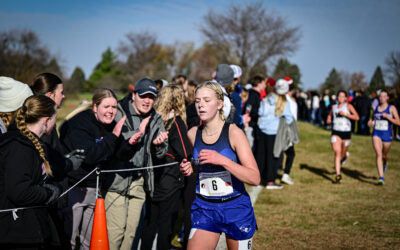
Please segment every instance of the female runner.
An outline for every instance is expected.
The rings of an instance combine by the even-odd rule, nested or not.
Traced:
[[[196,109],[203,124],[189,130],[188,137],[194,149],[193,158],[197,174],[196,187],[196,196],[191,208],[192,218],[192,227],[189,238],[188,249],[215,249],[221,233],[225,233],[228,249],[251,249],[252,238],[257,227],[254,213],[249,196],[245,189],[244,183],[252,185],[258,185],[260,181],[260,176],[258,168],[245,134],[237,126],[225,122],[222,109],[224,99],[222,90],[219,84],[213,81],[209,81],[199,85],[196,89],[195,100]],[[190,162],[184,159],[180,166],[182,172],[186,177],[194,172]]]
[[[373,133],[372,138],[373,144],[376,154],[376,162],[378,170],[379,177],[378,184],[383,186],[384,182],[384,174],[387,166],[388,154],[391,144],[393,135],[392,128],[392,124],[400,126],[400,121],[398,113],[395,106],[388,104],[389,97],[387,90],[382,90],[379,95],[379,104],[374,111],[373,117],[369,120],[368,125],[369,127],[373,126]]]
[[[332,108],[327,118],[327,123],[329,124],[333,121],[331,140],[332,147],[334,151],[335,155],[334,162],[336,173],[336,175],[334,183],[340,183],[342,178],[341,175],[341,166],[344,162],[347,157],[347,151],[350,145],[351,141],[351,120],[359,121],[359,116],[352,105],[347,102],[347,92],[343,90],[338,90],[337,96],[338,104],[332,106]]]

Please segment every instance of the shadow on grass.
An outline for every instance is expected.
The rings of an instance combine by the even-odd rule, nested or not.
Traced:
[[[374,181],[368,181],[371,180],[376,180],[378,179],[374,176],[367,176],[361,172],[357,170],[354,170],[342,167],[341,170],[342,173],[346,175],[362,182],[376,185],[376,182]]]
[[[315,174],[319,175],[327,180],[331,181],[329,182],[333,182],[335,181],[328,176],[333,174],[332,173],[332,172],[327,171],[326,169],[314,167],[310,166],[306,164],[302,163],[301,165],[300,163],[300,169],[305,169]]]

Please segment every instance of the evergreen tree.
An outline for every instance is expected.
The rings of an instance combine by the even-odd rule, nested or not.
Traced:
[[[86,82],[85,77],[84,71],[79,67],[76,67],[73,72],[69,80],[65,85],[64,90],[68,95],[75,95],[79,93],[83,88]]]
[[[273,73],[273,78],[278,79],[280,79],[286,77],[290,77],[293,81],[294,86],[295,88],[299,88],[301,84],[300,80],[301,76],[300,70],[296,64],[291,64],[287,59],[283,58],[279,59],[279,60]]]
[[[108,47],[106,51],[102,55],[102,60],[98,63],[85,86],[84,86],[86,90],[89,90],[100,87],[119,88],[117,79],[121,72],[119,71],[116,59],[117,58],[113,51]],[[102,86],[102,82],[106,82],[112,85]],[[103,80],[108,79],[105,81]]]
[[[378,65],[371,79],[368,90],[370,92],[376,91],[379,89],[385,88],[385,83],[382,72],[380,65],[379,67]]]
[[[324,83],[321,85],[320,90],[321,92],[325,90],[325,89],[329,89],[331,93],[336,93],[338,90],[343,89],[343,85],[342,80],[340,74],[335,70],[337,69],[333,68],[326,79]]]

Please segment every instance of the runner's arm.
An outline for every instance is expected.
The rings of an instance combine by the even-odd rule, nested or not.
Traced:
[[[355,120],[353,121],[358,121],[359,120],[359,116],[358,114],[353,106],[354,105],[349,104],[348,107],[348,108],[350,112],[350,114],[347,114],[347,117],[350,119]]]

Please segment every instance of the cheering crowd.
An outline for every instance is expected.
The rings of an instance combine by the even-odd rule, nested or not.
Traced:
[[[216,247],[221,233],[225,233],[228,249],[251,249],[252,239],[257,226],[252,205],[244,184],[262,187],[271,190],[284,188],[280,183],[295,184],[289,173],[295,156],[295,144],[300,143],[296,120],[312,120],[316,123],[332,127],[331,143],[333,148],[336,173],[335,183],[341,183],[340,169],[346,159],[352,131],[352,121],[358,121],[360,133],[368,134],[373,129],[373,139],[380,184],[384,184],[388,153],[393,137],[393,125],[400,126],[400,120],[395,106],[389,103],[389,92],[380,90],[378,101],[371,111],[365,111],[361,97],[350,104],[348,93],[341,89],[333,99],[330,95],[307,95],[294,89],[293,81],[288,77],[276,80],[258,75],[252,77],[249,84],[241,86],[241,68],[236,65],[219,64],[211,80],[201,83],[190,81],[183,75],[176,76],[170,82],[145,78],[136,82],[132,91],[120,101],[112,89],[102,88],[94,91],[91,103],[82,105],[64,120],[56,132],[56,116],[64,98],[62,80],[52,73],[41,73],[28,85],[8,77],[0,77],[0,150],[0,249],[89,249],[96,198],[101,195],[105,201],[108,235],[111,249],[151,249],[155,243],[158,249],[171,249],[172,237],[182,210],[182,244],[185,249],[212,249]],[[98,188],[96,170],[102,171]],[[280,182],[276,182],[279,170],[283,172]]]

